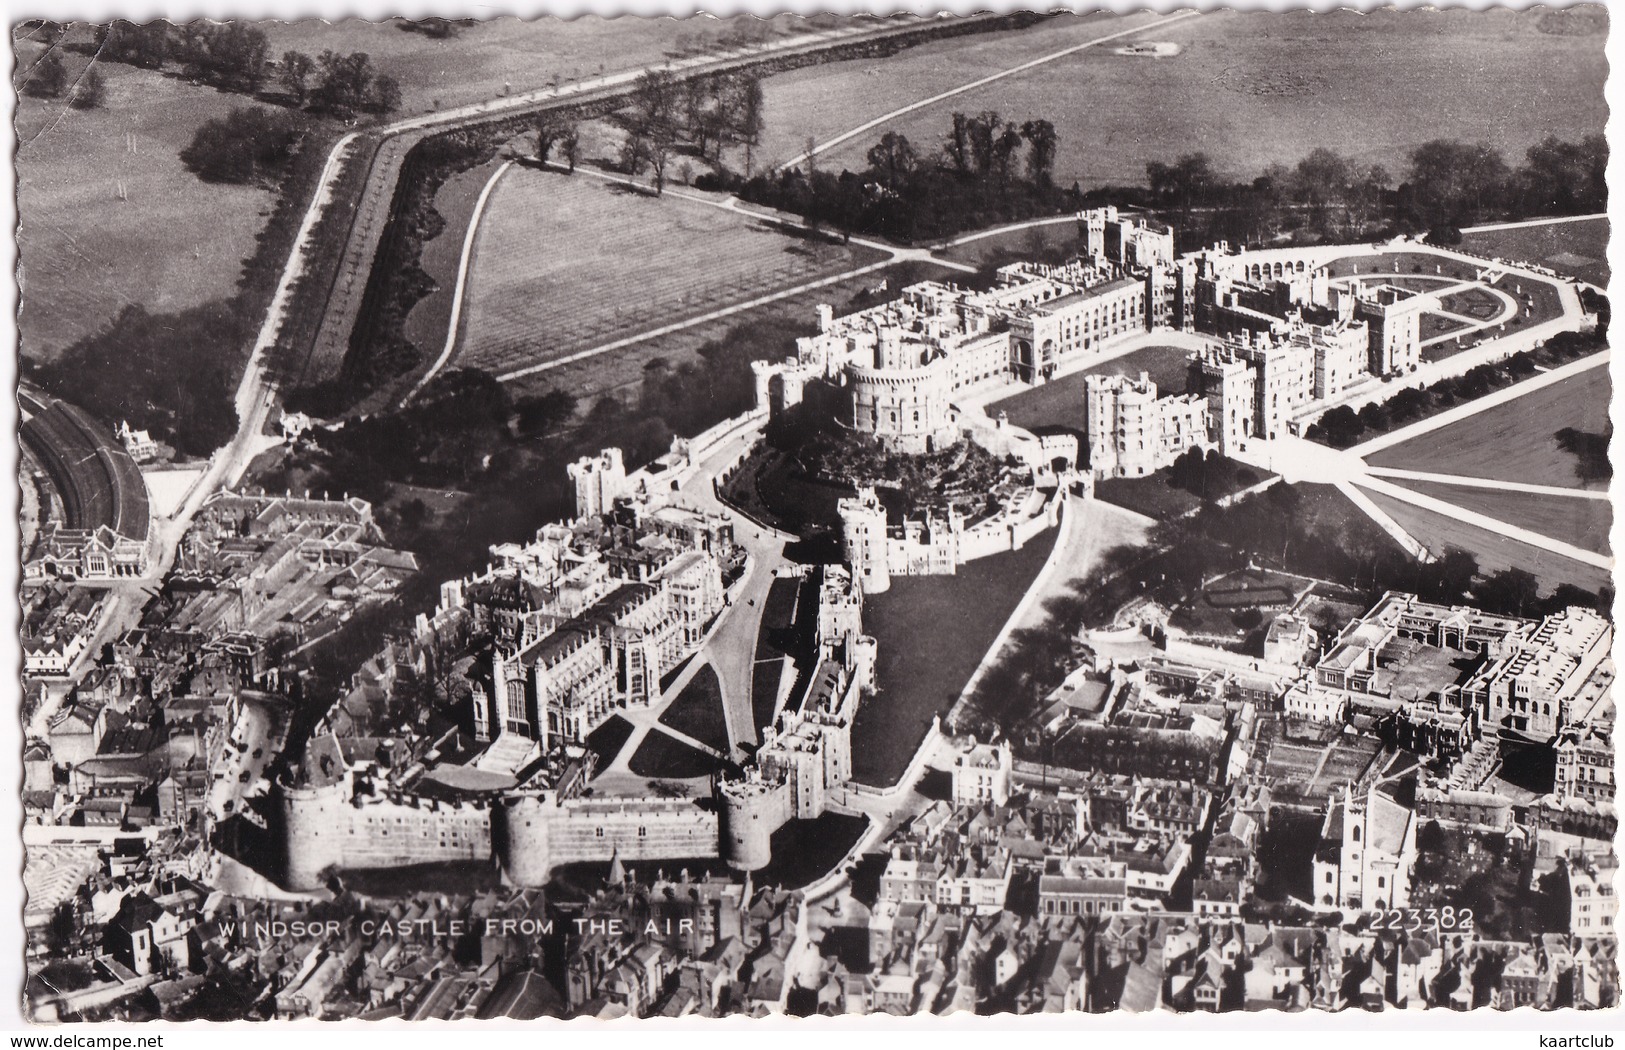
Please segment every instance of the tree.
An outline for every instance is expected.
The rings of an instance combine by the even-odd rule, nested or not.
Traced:
[[[759,145],[765,126],[765,101],[760,77],[748,73],[738,83],[731,133],[745,148],[745,178],[751,177],[754,151]]]
[[[315,63],[307,54],[294,50],[284,52],[280,65],[279,79],[282,85],[295,100],[296,105],[303,107],[309,99],[311,78],[315,70]]]
[[[97,30],[95,40],[97,54],[102,60],[122,62],[143,68],[160,69],[170,54],[172,45],[169,24],[157,21],[144,25],[138,25],[122,19]]]
[[[88,67],[73,90],[70,103],[76,109],[86,110],[100,108],[105,99],[105,84],[100,70],[94,65]]]
[[[1499,152],[1484,143],[1470,145],[1450,140],[1437,139],[1423,144],[1411,152],[1408,182],[1414,218],[1425,226],[1462,226],[1471,224],[1479,215],[1496,211],[1504,197],[1508,180],[1508,170]]]
[[[401,93],[397,80],[387,75],[380,75],[374,80],[370,95],[370,100],[367,108],[375,114],[387,115],[399,110],[401,103]]]
[[[312,96],[316,108],[343,119],[351,119],[369,104],[374,73],[369,54],[358,52],[344,55],[325,49],[316,61],[321,72],[319,83]]]
[[[1057,144],[1057,136],[1053,125],[1046,119],[1027,120],[1021,127],[1021,135],[1027,141],[1029,148],[1027,164],[1029,177],[1041,188],[1048,188],[1051,183]]]
[[[205,181],[236,183],[272,183],[291,159],[303,132],[301,124],[284,111],[256,107],[234,107],[226,117],[208,121],[198,128],[191,142],[179,155],[184,165]]]
[[[971,118],[961,112],[954,112],[951,118],[950,132],[945,143],[945,154],[955,169],[962,174],[969,173],[971,169]]]
[[[24,92],[32,97],[53,99],[61,97],[67,86],[68,76],[66,68],[59,53],[53,49],[33,67],[24,88]]]
[[[553,147],[559,143],[571,125],[555,111],[543,112],[538,122],[537,133],[538,137],[537,148],[537,159],[543,166],[547,163]]]
[[[889,190],[897,191],[915,171],[918,161],[914,151],[907,138],[899,132],[889,131],[868,151],[867,158],[870,171],[874,172]]]
[[[1315,228],[1323,230],[1327,227],[1328,208],[1347,202],[1352,178],[1352,166],[1349,160],[1324,147],[1315,149],[1299,163],[1293,174],[1292,181],[1293,195],[1299,201],[1309,206]]]
[[[968,121],[968,141],[970,150],[972,170],[980,178],[988,178],[992,172],[994,164],[995,143],[1002,120],[996,111],[984,111]]]
[[[579,158],[580,146],[579,130],[577,124],[572,121],[567,124],[558,141],[558,146],[568,165],[568,170],[572,175],[575,170]]]
[[[1005,124],[994,140],[992,146],[992,169],[1001,188],[1007,186],[1010,180],[1015,155],[1020,148],[1023,140],[1020,132],[1014,124]]]

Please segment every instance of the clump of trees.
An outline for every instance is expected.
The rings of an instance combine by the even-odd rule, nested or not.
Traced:
[[[632,176],[650,170],[657,194],[662,193],[674,154],[688,151],[700,159],[722,168],[727,149],[744,149],[745,172],[749,172],[764,129],[764,105],[760,77],[750,72],[724,73],[680,79],[668,70],[649,70],[639,77],[630,106],[616,116],[625,135],[619,160],[622,169]]]
[[[43,56],[30,71],[23,86],[23,93],[31,97],[51,99],[60,98],[68,87],[68,73],[61,56],[57,51],[53,50]]]
[[[237,427],[233,395],[243,362],[242,352],[250,327],[234,302],[214,302],[173,314],[151,314],[135,304],[124,308],[105,328],[76,342],[52,362],[37,366],[31,378],[46,390],[79,405],[98,418],[129,421],[132,426],[149,430],[187,455],[206,455],[230,439]]]
[[[886,132],[866,154],[867,167],[860,172],[820,170],[810,149],[804,166],[744,180],[720,180],[748,200],[802,215],[814,225],[827,225],[845,232],[912,240],[943,237],[966,230],[1074,208],[1081,198],[1076,187],[1064,192],[1053,183],[1058,136],[1053,124],[1043,118],[1009,122],[994,110],[973,114],[955,112],[940,147],[919,148],[900,132]]]
[[[205,181],[275,186],[296,154],[307,128],[304,121],[286,112],[254,106],[234,108],[226,117],[207,121],[197,129],[191,142],[179,156],[188,169]]]
[[[1316,148],[1295,166],[1271,165],[1250,182],[1222,178],[1204,152],[1183,154],[1172,162],[1148,162],[1144,189],[1120,188],[1097,191],[1090,195],[1176,212],[1182,247],[1199,247],[1218,239],[1255,244],[1285,235],[1308,240],[1357,240],[1398,232],[1426,232],[1443,244],[1459,241],[1459,228],[1496,219],[1599,212],[1606,209],[1607,142],[1603,136],[1593,135],[1571,143],[1551,136],[1527,150],[1522,167],[1512,168],[1492,146],[1441,139],[1427,142],[1413,150],[1398,176],[1381,165],[1365,166],[1328,148]]]

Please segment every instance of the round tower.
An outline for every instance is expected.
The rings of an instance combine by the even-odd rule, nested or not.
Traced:
[[[510,882],[518,886],[531,888],[545,886],[551,874],[550,824],[558,808],[552,797],[527,795],[503,799],[494,805],[492,817],[492,847],[494,855]]]
[[[889,589],[890,579],[888,556],[886,511],[873,488],[860,488],[856,497],[841,499],[837,505],[842,524],[843,556],[859,584],[862,594],[869,595],[881,593]]]
[[[771,860],[771,835],[783,821],[774,819],[783,803],[776,785],[770,785],[753,777],[745,780],[731,781],[721,784],[718,793],[720,824],[719,846],[723,859],[735,870],[754,871],[765,867]]]
[[[349,809],[346,803],[346,784],[339,782],[306,786],[279,785],[279,805],[281,832],[283,885],[290,890],[320,889],[329,870],[343,867],[344,861],[344,846],[349,830]]]

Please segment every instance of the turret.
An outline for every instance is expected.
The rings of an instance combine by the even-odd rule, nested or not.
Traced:
[[[282,863],[283,885],[289,890],[310,890],[322,887],[328,873],[343,866],[345,840],[349,829],[346,784],[340,783],[306,786],[281,785],[279,789],[279,809],[283,854]]]
[[[495,807],[492,816],[492,843],[493,853],[509,882],[520,887],[542,887],[549,881],[551,870],[550,825],[558,806],[552,797],[526,795],[507,798]]]
[[[772,860],[771,836],[788,819],[788,793],[783,785],[766,782],[753,772],[744,779],[722,782],[717,791],[720,810],[719,846],[723,859],[736,870],[753,871],[763,868]]]

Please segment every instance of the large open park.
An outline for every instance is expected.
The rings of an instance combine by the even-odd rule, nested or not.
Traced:
[[[1585,24],[1539,8],[1526,11],[1343,11],[1316,13],[1211,12],[1165,24],[1154,14],[1062,16],[1029,30],[941,42],[880,61],[836,63],[775,76],[766,84],[769,130],[762,156],[781,163],[801,152],[808,135],[822,143],[872,120],[880,124],[830,150],[819,162],[829,168],[860,167],[866,150],[886,131],[901,131],[925,153],[942,140],[950,112],[993,110],[1013,119],[1048,118],[1059,132],[1056,179],[1085,186],[1139,183],[1147,163],[1201,150],[1227,176],[1251,179],[1272,163],[1295,164],[1317,146],[1330,146],[1362,163],[1402,170],[1409,151],[1431,137],[1487,142],[1514,157],[1548,134],[1570,139],[1601,131],[1607,112],[1596,86],[1606,74],[1603,23],[1587,34]],[[887,120],[886,115],[923,99],[1137,25],[1155,25],[1143,33],[1091,47]],[[1180,52],[1166,57],[1116,54],[1121,43],[1177,43]]]
[[[179,310],[233,294],[239,274],[272,205],[273,193],[257,186],[202,182],[186,170],[178,156],[199,124],[255,102],[157,72],[114,63],[100,63],[107,97],[102,108],[86,110],[19,92],[15,117],[21,350],[28,357],[47,361],[77,340],[106,326],[123,307],[139,306],[153,313]],[[16,41],[17,81],[23,83],[47,49],[39,40]],[[56,47],[72,77],[88,66],[88,57]]]

